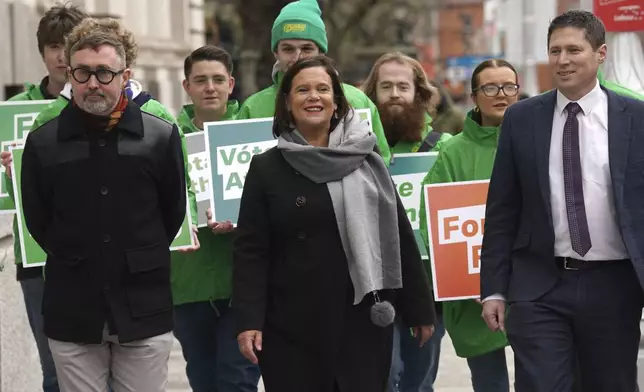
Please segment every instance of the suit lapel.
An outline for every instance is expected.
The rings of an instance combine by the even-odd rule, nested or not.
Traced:
[[[625,111],[626,106],[624,100],[615,93],[602,87],[606,93],[608,98],[608,127],[609,161],[615,204],[618,208],[622,205],[623,199],[623,187],[628,155],[631,126],[631,117],[629,113]]]
[[[556,90],[543,94],[540,98],[540,104],[536,109],[534,127],[534,139],[536,154],[536,161],[538,174],[538,178],[543,200],[547,208],[550,218],[552,214],[551,210],[550,195],[549,159],[553,119],[556,100]]]

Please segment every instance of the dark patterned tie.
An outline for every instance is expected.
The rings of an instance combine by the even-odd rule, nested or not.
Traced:
[[[566,107],[568,114],[564,127],[562,148],[563,152],[563,167],[565,194],[568,223],[572,246],[573,250],[583,257],[592,247],[588,226],[585,208],[583,191],[579,136],[579,124],[577,118],[577,114],[582,111],[581,107],[575,102],[571,102]]]

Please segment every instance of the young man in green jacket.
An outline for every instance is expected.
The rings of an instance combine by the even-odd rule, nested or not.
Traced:
[[[78,24],[89,16],[76,7],[69,5],[56,5],[47,11],[39,23],[37,33],[38,48],[48,73],[42,80],[39,85],[25,83],[25,91],[9,99],[11,101],[50,100],[57,98],[62,91],[66,81],[67,67],[64,54],[64,37]],[[47,338],[44,334],[41,310],[44,286],[43,267],[23,268],[21,262],[20,242],[18,234],[17,222],[14,217],[14,253],[17,271],[17,279],[20,283],[22,289],[30,327],[34,336],[38,350],[43,374],[43,392],[58,392],[59,388],[54,364],[48,344]],[[5,175],[3,179],[10,194],[13,194],[13,187],[9,178]]]
[[[429,112],[439,90],[431,86],[421,65],[418,61],[399,52],[383,54],[375,63],[362,88],[366,95],[377,104],[392,156],[392,162],[395,162],[395,155],[407,153],[439,151],[446,141],[451,138],[451,134],[435,132],[432,128]],[[394,340],[388,392],[411,392],[431,390],[432,386],[437,374],[441,340],[445,332],[442,322],[438,323],[431,338],[423,347],[419,347],[417,341],[404,326],[402,319],[397,318],[394,327]]]
[[[249,97],[243,104],[237,116],[238,119],[245,119],[273,117],[275,113],[275,101],[279,85],[285,71],[299,59],[313,57],[327,52],[328,44],[325,26],[317,0],[300,0],[288,4],[283,8],[273,24],[271,39],[272,48],[277,62],[274,67],[272,73],[274,84],[267,88]],[[354,86],[343,84],[344,92],[349,104],[356,109],[369,109],[371,113],[373,130],[378,139],[378,147],[383,158],[388,166],[390,159],[390,153],[377,108],[374,104],[364,93]]]
[[[175,309],[175,335],[180,341],[187,364],[186,371],[193,392],[226,392],[231,391],[256,392],[260,376],[260,370],[243,356],[239,350],[234,331],[233,316],[230,307],[232,288],[232,247],[233,237],[231,222],[210,222],[209,227],[200,229],[198,235],[201,248],[198,252],[190,254],[173,254],[171,279]],[[184,67],[185,79],[182,86],[194,104],[184,106],[178,118],[180,126],[185,134],[203,131],[205,122],[232,120],[237,112],[239,103],[227,100],[234,87],[232,58],[226,51],[214,46],[204,46],[194,51],[185,60]]]

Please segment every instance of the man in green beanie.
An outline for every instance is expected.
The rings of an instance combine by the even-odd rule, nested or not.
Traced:
[[[271,75],[275,84],[249,97],[240,109],[236,119],[245,119],[273,117],[275,110],[275,100],[279,84],[286,70],[300,59],[313,57],[328,52],[328,43],[325,26],[321,16],[321,11],[316,0],[300,0],[286,5],[282,10],[274,22],[271,34],[271,47],[277,60]],[[373,130],[378,139],[378,147],[383,158],[388,166],[391,156],[377,108],[374,104],[364,93],[354,86],[343,84],[344,92],[349,103],[354,109],[369,109],[371,113]]]

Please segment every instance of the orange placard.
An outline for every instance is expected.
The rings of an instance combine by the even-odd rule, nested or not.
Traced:
[[[426,185],[424,191],[426,215],[429,219],[428,230],[429,244],[433,283],[435,297],[437,301],[447,301],[476,298],[480,297],[480,256],[485,216],[485,210],[489,181],[475,181]]]

